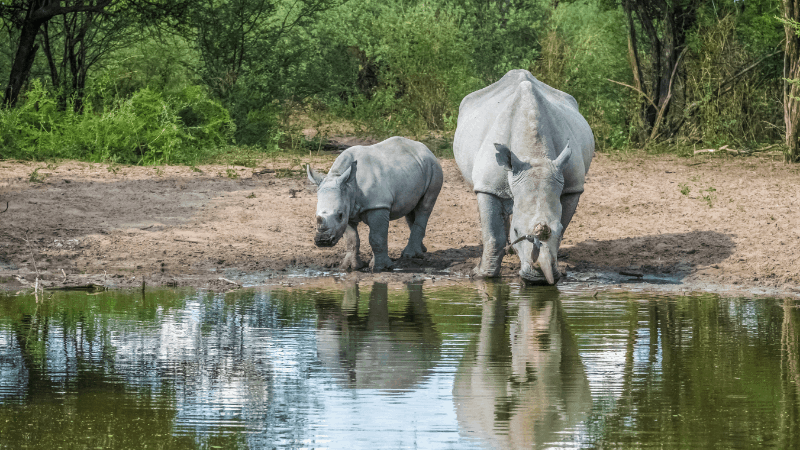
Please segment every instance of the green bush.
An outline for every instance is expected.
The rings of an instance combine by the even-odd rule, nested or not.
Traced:
[[[764,61],[752,71],[740,72],[765,54],[772,53],[774,49],[763,48],[755,38],[743,39],[749,33],[754,33],[748,28],[747,16],[731,15],[720,18],[712,17],[702,21],[691,41],[685,64],[686,75],[685,90],[685,123],[681,130],[681,136],[692,143],[701,142],[705,145],[715,147],[727,144],[742,148],[753,146],[760,142],[772,142],[781,140],[778,124],[783,120],[782,109],[774,107],[781,103],[782,88],[781,77],[782,73],[781,56],[776,55]],[[760,33],[765,34],[773,30],[764,26]]]
[[[201,87],[187,87],[176,97],[165,97],[160,93],[147,88],[136,91],[131,97],[110,102],[103,98],[107,106],[86,108],[86,114],[75,113],[69,105],[65,110],[58,110],[56,96],[36,80],[15,109],[0,110],[0,157],[39,160],[54,158],[68,158],[99,162],[112,162],[128,164],[191,164],[227,145],[231,139],[234,128],[227,111],[217,102],[209,99]],[[101,99],[97,96],[88,96],[89,101]]]
[[[481,81],[483,87],[501,78],[504,74],[513,69],[527,68],[538,58],[543,36],[542,30],[547,30],[547,18],[551,11],[553,4],[559,4],[548,0],[502,1],[470,0],[453,0],[454,13],[459,17],[459,26],[464,40],[467,44],[473,72]]]
[[[541,55],[528,69],[542,81],[575,97],[583,114],[594,131],[598,149],[602,150],[608,147],[623,147],[629,142],[630,131],[628,127],[631,92],[618,85],[611,83],[609,79],[627,82],[630,74],[627,58],[627,43],[625,33],[619,33],[626,28],[623,12],[619,8],[603,10],[595,1],[579,0],[572,3],[561,3],[550,18],[548,31],[543,40]]]
[[[394,134],[404,131],[416,134],[431,130],[443,130],[457,113],[458,106],[464,95],[479,87],[471,66],[471,48],[464,32],[460,27],[461,18],[457,9],[442,4],[420,3],[410,5],[402,2],[377,3],[366,0],[353,0],[330,13],[325,23],[321,24],[317,34],[325,36],[339,47],[348,49],[345,55],[359,64],[359,71],[352,74],[353,84],[359,86],[359,90],[347,93],[343,101],[329,100],[336,112],[358,122],[376,134]]]

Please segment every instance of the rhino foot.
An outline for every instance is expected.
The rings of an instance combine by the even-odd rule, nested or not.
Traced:
[[[420,248],[415,249],[409,246],[404,249],[401,255],[401,258],[422,258],[427,249],[423,246]]]
[[[344,271],[355,271],[359,270],[365,266],[365,263],[355,254],[348,253],[345,257],[340,266],[339,265],[339,270]]]
[[[488,270],[482,268],[480,264],[472,270],[471,277],[478,278],[491,278],[498,277],[500,272],[500,267]]]
[[[373,256],[369,266],[370,271],[374,273],[380,272],[387,269],[391,269],[394,265],[393,261],[388,256],[384,256],[378,257]]]

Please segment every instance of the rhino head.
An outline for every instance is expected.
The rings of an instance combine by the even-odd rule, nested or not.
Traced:
[[[353,161],[350,167],[339,175],[330,173],[326,176],[318,173],[312,169],[310,165],[307,165],[307,173],[309,180],[318,187],[317,196],[315,245],[319,247],[334,247],[344,233],[350,220],[350,214],[354,210],[357,161]]]
[[[561,222],[562,208],[560,198],[565,185],[563,173],[571,155],[569,143],[556,159],[538,158],[522,161],[506,146],[495,143],[497,162],[510,173],[510,186],[513,199],[513,215],[509,232],[511,245],[519,256],[521,265],[520,276],[525,280],[536,283],[545,281],[552,286],[558,280],[557,255],[564,229]]]

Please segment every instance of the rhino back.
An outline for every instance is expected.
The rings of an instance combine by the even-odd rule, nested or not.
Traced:
[[[555,159],[569,142],[573,155],[564,173],[565,181],[564,193],[583,191],[583,182],[594,152],[594,137],[588,124],[579,112],[577,103],[573,97],[542,83],[525,70],[512,70],[496,83],[466,96],[460,105],[458,123],[454,141],[454,153],[456,161],[464,177],[473,187],[474,191],[491,193],[504,198],[511,198],[508,178],[509,174],[496,162],[494,142],[505,144],[523,161],[539,158]]]
[[[426,191],[438,179],[441,184],[441,168],[436,158],[424,144],[400,137],[393,137],[372,146],[354,146],[344,151],[337,159],[331,169],[331,173],[341,174],[354,160],[358,162],[356,174],[357,189],[356,214],[366,210],[385,208],[390,210],[390,216],[392,220],[405,216],[415,208]]]

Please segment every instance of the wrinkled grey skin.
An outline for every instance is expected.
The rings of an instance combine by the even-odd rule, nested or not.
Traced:
[[[369,242],[373,252],[373,258],[369,266],[374,273],[391,267],[393,263],[388,254],[388,231],[389,221],[405,217],[410,229],[409,241],[402,253],[402,257],[421,257],[426,250],[423,244],[427,223],[443,183],[442,169],[437,159],[424,144],[400,137],[393,137],[372,146],[354,146],[344,151],[336,160],[326,176],[320,175],[308,165],[307,172],[309,180],[318,186],[318,199],[316,215],[317,231],[314,243],[321,248],[335,246],[341,237],[345,236],[346,254],[340,267],[341,270],[358,270],[364,266],[359,257],[360,240],[357,231],[357,224],[364,221],[369,227]]]
[[[466,96],[461,103],[454,143],[454,156],[463,176],[476,192],[482,229],[483,255],[473,274],[479,277],[493,277],[499,274],[506,245],[510,241],[521,262],[520,276],[526,281],[537,284],[554,284],[558,281],[557,254],[563,234],[573,216],[584,188],[584,180],[594,154],[594,137],[589,125],[579,112],[577,103],[573,97],[546,85],[524,70],[512,70],[496,83]]]

